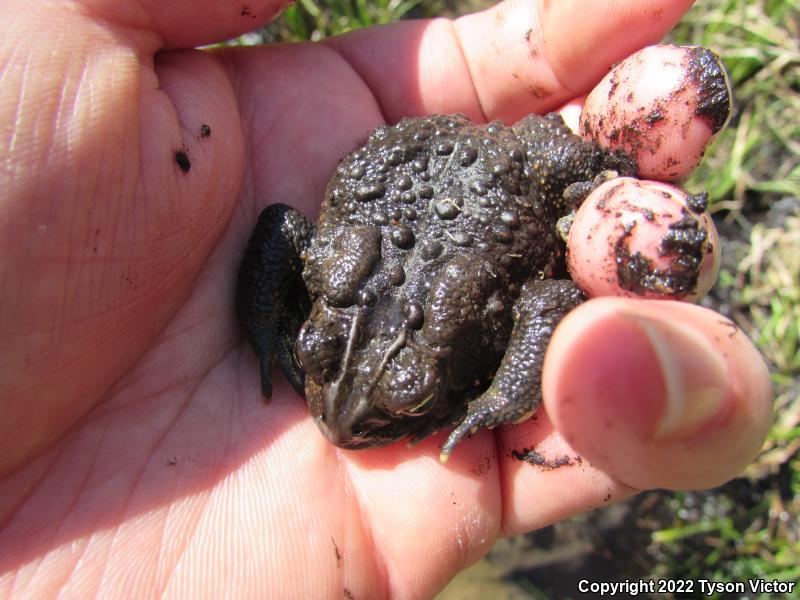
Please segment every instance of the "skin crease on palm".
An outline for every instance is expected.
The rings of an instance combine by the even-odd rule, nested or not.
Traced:
[[[737,473],[755,455],[771,418],[767,372],[751,345],[720,316],[682,303],[606,299],[591,301],[571,314],[553,339],[544,369],[546,415],[522,425],[481,432],[462,443],[445,466],[437,460],[443,433],[410,450],[402,443],[357,453],[336,450],[319,435],[304,405],[279,375],[268,408],[260,400],[257,362],[233,318],[233,287],[240,257],[257,214],[268,203],[282,201],[314,215],[336,161],[378,124],[409,114],[461,111],[477,121],[551,110],[590,90],[612,63],[663,36],[691,4],[683,0],[607,1],[598,19],[595,0],[512,2],[458,21],[405,22],[320,44],[238,49],[212,54],[185,49],[249,31],[281,8],[268,1],[230,2],[25,2],[10,0],[0,6],[2,25],[0,219],[0,395],[4,417],[0,425],[0,591],[4,596],[149,597],[342,597],[428,597],[489,549],[498,536],[527,531],[651,487],[715,486]],[[512,459],[509,450],[532,446],[547,457],[582,455],[581,465],[546,471]],[[665,410],[663,365],[685,383]],[[192,164],[188,174],[176,167],[175,151],[185,151]],[[712,410],[695,410],[692,397]]]

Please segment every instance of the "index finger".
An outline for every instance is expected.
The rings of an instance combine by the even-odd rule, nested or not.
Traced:
[[[405,115],[460,112],[475,120],[501,119],[510,123],[531,112],[546,112],[591,89],[614,63],[634,51],[663,37],[693,3],[689,0],[616,0],[603,3],[601,7],[593,0],[566,2],[507,0],[490,9],[455,20],[404,21],[383,27],[357,31],[326,42],[341,53],[373,92],[387,121],[393,122]]]

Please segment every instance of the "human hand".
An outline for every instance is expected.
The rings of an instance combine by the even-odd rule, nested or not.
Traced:
[[[430,112],[462,112],[474,119],[515,117],[554,108],[590,89],[610,63],[663,36],[689,2],[619,2],[598,22],[585,19],[594,3],[550,3],[539,19],[534,6],[516,2],[459,22],[401,23],[319,44],[224,50],[213,54],[183,49],[247,31],[279,8],[272,2],[205,2],[201,10],[184,4],[91,2],[81,6],[4,3],[3,135],[2,278],[0,396],[3,402],[0,555],[4,590],[38,597],[60,590],[74,595],[323,596],[431,595],[459,570],[485,552],[497,536],[531,529],[648,487],[713,485],[735,473],[768,426],[766,373],[750,347],[715,314],[686,305],[612,300],[589,301],[559,330],[548,353],[545,376],[546,405],[560,432],[540,419],[464,440],[445,467],[438,464],[439,435],[408,451],[403,444],[360,452],[337,451],[319,436],[304,404],[278,376],[271,406],[261,404],[256,361],[234,322],[232,299],[239,260],[256,216],[264,205],[282,200],[314,215],[334,164],[381,121]],[[718,377],[719,409],[657,441],[650,435],[666,404],[653,382],[661,371],[653,353]],[[580,467],[542,470],[512,459],[509,451],[532,446],[549,458],[576,454],[565,439],[585,458]],[[693,337],[670,331],[671,313],[699,334]],[[597,414],[612,414],[613,433],[592,426],[605,420]],[[628,368],[599,370],[605,360]],[[679,401],[677,414],[695,414]]]

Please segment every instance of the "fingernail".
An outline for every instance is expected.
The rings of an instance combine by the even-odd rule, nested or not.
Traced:
[[[635,319],[642,328],[659,363],[665,387],[664,410],[653,432],[653,439],[660,440],[675,437],[685,437],[695,433],[719,414],[725,401],[727,372],[723,359],[714,349],[709,341],[698,331],[682,323],[643,317],[636,315]]]

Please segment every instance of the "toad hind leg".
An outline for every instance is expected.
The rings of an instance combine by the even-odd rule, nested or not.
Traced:
[[[545,352],[554,329],[565,315],[584,300],[584,295],[571,280],[539,280],[526,282],[513,308],[514,327],[506,352],[489,388],[480,396],[469,403],[465,417],[452,432],[442,447],[440,459],[444,463],[456,446],[464,437],[482,427],[490,427],[515,422],[528,416],[541,402],[541,377]]]
[[[294,343],[300,327],[310,312],[310,300],[302,278],[303,258],[314,234],[314,225],[305,216],[288,206],[274,203],[263,210],[247,246],[239,273],[236,294],[236,312],[251,344],[260,360],[262,393],[267,399],[271,397],[272,389],[271,373],[273,361],[277,360],[290,383],[300,395],[304,395],[304,375],[294,355]]]

